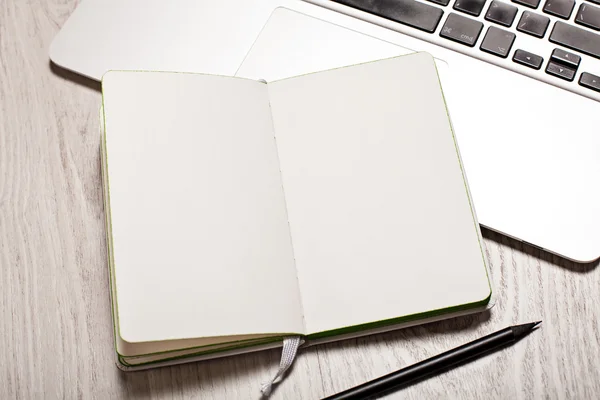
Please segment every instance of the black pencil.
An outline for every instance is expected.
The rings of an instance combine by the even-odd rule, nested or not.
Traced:
[[[405,368],[328,397],[322,400],[348,400],[365,399],[395,390],[401,387],[464,363],[500,348],[514,343],[528,334],[542,322],[542,321],[509,327],[486,336]]]

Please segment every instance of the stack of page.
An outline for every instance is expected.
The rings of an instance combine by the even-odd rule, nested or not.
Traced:
[[[111,71],[102,80],[103,175],[116,351],[122,369],[137,369],[279,347],[285,337],[301,336],[306,345],[388,330],[485,309],[489,306],[491,293],[480,232],[433,58],[423,52],[266,83],[242,78],[182,73]]]

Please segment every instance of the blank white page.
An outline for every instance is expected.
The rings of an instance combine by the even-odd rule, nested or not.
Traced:
[[[424,52],[380,61],[316,73],[269,83],[269,91],[300,289],[308,334],[384,320],[461,305],[486,301],[491,293],[481,246],[479,229],[470,201],[457,150],[439,83],[433,58]]]
[[[118,319],[121,339],[130,342],[141,342],[191,338],[269,333],[302,333],[304,329],[296,275],[266,86],[262,83],[243,79],[195,74],[136,72],[109,72],[103,79],[107,164],[110,197]]]

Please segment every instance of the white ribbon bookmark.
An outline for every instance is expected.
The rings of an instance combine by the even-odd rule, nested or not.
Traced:
[[[284,375],[294,362],[298,349],[302,341],[300,337],[290,337],[284,339],[283,342],[282,355],[279,368],[273,379],[269,382],[262,384],[261,391],[264,397],[270,396],[274,385],[282,381]]]

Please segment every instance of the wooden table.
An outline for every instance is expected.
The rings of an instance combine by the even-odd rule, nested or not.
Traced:
[[[49,43],[77,4],[75,0],[0,0],[0,399],[144,398],[199,399],[259,398],[259,384],[272,376],[279,362],[279,350],[135,373],[122,373],[116,368],[112,340],[99,153],[99,85],[52,66],[48,59]],[[514,323],[544,320],[542,328],[514,346],[388,397],[416,399],[445,398],[517,399],[522,398],[600,398],[600,269],[595,265],[578,265],[525,246],[500,235],[484,231],[486,251],[496,288],[497,304],[490,312],[380,335],[315,347],[303,351],[289,377],[275,390],[273,399],[319,398],[392,371]]]

